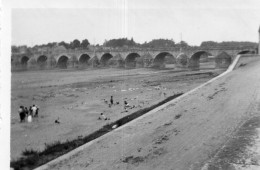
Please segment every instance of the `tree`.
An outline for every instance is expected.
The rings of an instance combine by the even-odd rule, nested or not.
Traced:
[[[237,47],[248,47],[257,46],[257,43],[251,42],[237,42],[233,41],[221,42],[207,41],[205,41],[201,43],[200,47],[209,48],[207,47],[214,48],[222,48]]]
[[[180,43],[182,47],[188,47],[189,46],[187,42],[183,41],[180,42]]]
[[[87,49],[90,44],[88,40],[86,39],[82,40],[82,41],[80,45],[83,49]]]
[[[12,45],[11,48],[11,52],[14,53],[18,53],[19,52],[19,48],[16,46]]]
[[[136,44],[133,39],[133,36],[129,42],[128,40],[128,46],[135,46]]]
[[[51,48],[56,46],[58,44],[55,42],[50,43],[46,44],[47,47]]]
[[[172,40],[164,39],[153,39],[153,40],[147,43],[148,42],[143,43],[142,46],[145,47],[154,48],[169,47],[173,47],[175,46],[175,42],[171,39]]]
[[[67,50],[70,46],[70,44],[63,41],[57,44],[60,46],[64,46]]]
[[[178,43],[177,42],[176,47],[177,47],[181,48],[179,47],[184,48],[190,47],[187,42],[183,41],[182,41]]]
[[[117,39],[112,39],[107,41],[106,39],[105,42],[104,41],[103,46],[108,47],[114,47],[112,48],[121,47],[131,47],[136,46],[136,44],[133,39],[133,38],[130,40],[129,40],[126,38],[121,38]]]
[[[215,47],[219,44],[217,42],[211,41],[205,41],[201,43],[200,47]]]
[[[73,49],[81,47],[80,46],[80,41],[77,39],[73,40],[70,44],[70,48]]]

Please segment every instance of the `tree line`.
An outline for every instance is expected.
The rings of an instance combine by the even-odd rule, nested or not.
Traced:
[[[101,45],[97,44],[96,47],[103,48],[185,48],[194,47],[211,48],[215,48],[222,47],[220,48],[231,47],[238,47],[251,46],[249,47],[256,46],[257,48],[257,43],[251,42],[239,42],[233,41],[223,42],[205,41],[200,44],[200,46],[192,46],[187,43],[188,42],[182,41],[177,43],[172,39],[154,39],[148,42],[140,43],[135,42],[133,38],[129,39],[125,38],[119,38],[117,39],[105,40],[103,44]],[[27,50],[31,51],[46,47],[47,48],[53,48],[59,46],[63,46],[67,49],[89,49],[90,45],[91,45],[88,39],[83,39],[85,40],[80,41],[76,39],[68,43],[63,41],[61,42],[53,42],[45,44],[40,45],[36,45],[32,47],[22,46],[12,46],[12,52],[19,52],[20,49],[23,48]]]
[[[201,43],[200,47],[208,48],[213,47],[223,47],[221,48],[226,47],[248,47],[246,46],[250,47],[255,46],[256,48],[258,44],[254,42],[247,42],[249,41],[240,42],[234,41],[220,42],[209,41],[205,41]]]
[[[66,48],[67,49],[88,49],[88,48],[90,44],[88,40],[89,39],[84,39],[81,41],[80,41],[77,39],[74,40],[68,43],[64,41],[58,42],[51,42],[46,44],[38,45],[32,46],[34,47],[29,47],[25,45],[21,46],[14,46],[14,44],[11,48],[12,52],[19,52],[22,47],[25,51],[33,51],[42,48],[54,48],[58,46],[62,46]]]

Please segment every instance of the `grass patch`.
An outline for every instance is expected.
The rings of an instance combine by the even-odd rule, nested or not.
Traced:
[[[50,144],[45,144],[45,149],[42,151],[36,151],[32,149],[26,149],[22,154],[26,157],[22,157],[16,160],[11,161],[10,166],[16,170],[28,169],[32,169],[42,165],[76,148],[97,138],[113,130],[113,125],[121,126],[135,119],[136,118],[141,116],[159,106],[173,99],[178,97],[184,93],[179,93],[172,96],[170,96],[162,101],[156,104],[146,108],[144,108],[124,117],[110,124],[104,126],[98,130],[82,138],[78,138],[70,141],[68,139],[67,141],[62,143],[63,142],[58,141]]]
[[[245,63],[241,63],[239,66],[239,67],[243,67],[247,65]]]
[[[27,156],[38,154],[38,151],[36,151],[32,149],[27,149],[23,151],[22,154],[22,155]]]
[[[177,114],[175,117],[175,119],[179,119],[182,115],[183,114]]]

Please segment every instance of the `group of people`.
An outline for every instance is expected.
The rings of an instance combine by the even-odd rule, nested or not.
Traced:
[[[25,122],[26,119],[26,117],[28,122],[32,122],[32,117],[38,117],[39,111],[39,107],[36,105],[32,105],[34,106],[30,106],[29,109],[27,107],[21,106],[19,107],[18,111],[20,118],[20,122]]]
[[[108,104],[109,108],[110,107],[116,104],[117,106],[119,103],[120,102],[115,102],[114,104],[114,101],[113,96],[111,96],[109,103],[107,100],[103,99],[106,104]],[[124,102],[124,108],[125,110],[130,107],[130,106],[126,100]]]
[[[99,117],[98,116],[98,120],[110,120],[110,118],[108,118],[103,114],[105,113],[101,113]]]
[[[114,102],[114,99],[112,95],[110,98],[110,100],[103,99],[106,104],[108,104],[109,108],[110,108],[114,105],[119,105],[119,102]],[[129,104],[125,99],[123,103],[124,107],[124,111],[122,113],[124,112],[128,112],[128,108],[129,109],[135,108],[135,105],[131,106]],[[99,117],[98,116],[98,120],[110,120],[110,118],[106,117],[104,113],[101,113]]]
[[[104,99],[103,99],[106,104],[108,104],[109,108],[112,108],[110,107],[114,105],[114,101],[113,96],[111,96],[110,101],[108,101]],[[110,120],[110,118],[107,118],[104,113],[101,113],[99,117],[98,116],[98,120]],[[116,102],[116,104],[119,104],[119,102]]]

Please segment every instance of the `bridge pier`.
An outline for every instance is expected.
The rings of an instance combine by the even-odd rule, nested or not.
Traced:
[[[187,68],[188,66],[188,56],[183,53],[182,53],[178,55],[176,59],[176,67],[181,68]]]
[[[153,60],[153,58],[151,54],[147,53],[142,56],[143,57],[144,67],[147,68],[152,66],[154,58]]]
[[[79,63],[78,66],[78,68],[83,69],[90,67],[90,64],[88,63]]]
[[[56,61],[54,57],[52,56],[48,58],[46,62],[47,63],[46,68],[48,69],[52,69],[56,67]]]
[[[47,69],[47,63],[37,63],[38,67],[38,68],[42,70]]]
[[[111,59],[109,59],[108,63],[107,63],[109,67],[116,68],[121,68],[125,67],[125,62],[121,56],[120,54],[118,54],[114,55]]]
[[[215,68],[228,68],[232,61],[231,56],[226,53],[227,52],[223,52],[221,53],[215,57]]]
[[[38,69],[39,67],[37,63],[35,58],[30,58],[28,62],[27,67],[29,69]]]
[[[124,68],[125,66],[125,64],[123,60],[110,60],[109,65],[110,67],[115,68]]]
[[[91,59],[90,60],[90,61],[92,68],[97,68],[100,64],[100,63],[97,56],[95,56]]]
[[[151,59],[144,59],[144,67],[147,68],[152,66],[152,64],[153,60]]]
[[[79,64],[77,57],[76,56],[72,56],[67,62],[67,67],[70,68],[78,68],[78,62]]]
[[[199,60],[196,60],[190,59],[188,63],[188,68],[192,70],[199,70],[200,67]]]

